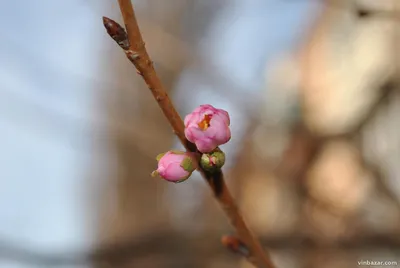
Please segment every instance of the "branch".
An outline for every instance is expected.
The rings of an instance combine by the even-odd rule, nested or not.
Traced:
[[[153,63],[148,54],[138,26],[132,4],[130,0],[118,0],[120,8],[126,28],[127,32],[113,20],[103,17],[103,22],[108,33],[119,45],[125,52],[127,57],[134,65],[139,73],[143,78],[173,129],[175,133],[181,142],[188,151],[197,153],[197,158],[199,155],[196,146],[188,141],[185,137],[184,132],[184,124],[171,101],[153,66]],[[268,254],[263,250],[261,245],[248,228],[243,219],[224,181],[222,172],[209,173],[199,168],[198,170],[202,175],[209,185],[220,205],[229,219],[232,225],[236,230],[237,234],[240,239],[248,249],[249,255],[245,256],[255,266],[261,268],[273,268],[274,266]]]

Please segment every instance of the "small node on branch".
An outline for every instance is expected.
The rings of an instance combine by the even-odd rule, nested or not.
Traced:
[[[105,17],[103,17],[103,24],[106,29],[108,34],[110,35],[113,40],[117,42],[117,43],[122,49],[127,50],[128,50],[130,45],[129,43],[128,36],[124,28],[112,19]]]
[[[140,57],[139,53],[135,52],[131,50],[127,50],[126,53],[127,57],[132,61],[135,61],[139,59]]]
[[[149,60],[147,60],[146,62],[150,67],[153,63],[153,61]]]
[[[221,237],[221,243],[227,248],[237,254],[239,254],[247,258],[248,256],[249,258],[250,254],[249,250],[245,244],[240,241],[237,237],[229,235],[228,235]]]

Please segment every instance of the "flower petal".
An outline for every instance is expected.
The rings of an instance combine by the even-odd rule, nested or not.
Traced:
[[[214,139],[208,138],[203,138],[205,139],[200,139],[195,141],[196,146],[199,151],[203,153],[211,152],[211,151],[215,149],[218,145],[215,141]]]
[[[226,123],[224,119],[218,115],[216,115],[211,119],[210,123],[210,127],[207,129],[206,133],[208,137],[215,139],[216,143],[218,143],[218,145],[224,144],[230,140],[231,136],[230,128],[229,127]]]
[[[206,138],[206,133],[197,127],[190,127],[185,129],[185,137],[191,142],[195,143],[195,141],[199,139],[203,139]]]
[[[163,174],[160,173],[161,176],[165,179],[171,181],[177,181],[187,177],[190,173],[186,171],[178,164],[171,164],[164,170]]]
[[[222,109],[218,109],[217,115],[221,117],[228,126],[230,125],[230,117],[227,111],[226,111]]]
[[[183,154],[174,154],[173,152],[169,151],[159,160],[159,166],[164,166],[165,168],[172,163],[178,162],[180,163],[186,156]]]
[[[186,114],[184,121],[185,128],[186,127],[188,127],[192,125],[196,125],[203,119],[200,115],[200,113],[191,113],[187,115]]]
[[[201,113],[207,111],[212,111],[216,109],[211,105],[209,104],[204,104],[202,105],[201,105],[195,109],[194,108],[193,113]]]

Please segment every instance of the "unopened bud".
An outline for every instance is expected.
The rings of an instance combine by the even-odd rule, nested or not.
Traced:
[[[214,172],[220,170],[224,164],[225,162],[225,154],[221,150],[217,149],[212,152],[203,154],[202,155],[200,160],[200,164],[203,169],[210,172]]]
[[[168,181],[174,182],[176,183],[184,181],[189,178],[192,173],[196,167],[194,164],[190,153],[183,152],[179,151],[172,150],[162,154],[157,155],[158,166],[157,170],[153,171],[152,176],[158,175],[162,178]]]

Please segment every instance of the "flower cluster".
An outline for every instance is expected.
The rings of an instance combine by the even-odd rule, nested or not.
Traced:
[[[228,113],[224,110],[215,108],[208,104],[197,107],[192,113],[186,116],[184,120],[185,128],[185,137],[191,142],[195,144],[198,150],[202,155],[199,164],[207,171],[212,172],[220,169],[223,165],[225,161],[225,155],[217,146],[227,143],[231,139],[230,124],[230,118]],[[170,151],[157,157],[158,163],[158,169],[151,174],[158,175],[165,180],[177,183],[185,180],[189,178],[193,171],[198,167],[193,154],[179,151]]]

